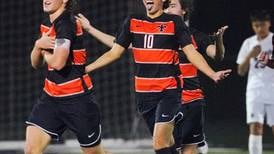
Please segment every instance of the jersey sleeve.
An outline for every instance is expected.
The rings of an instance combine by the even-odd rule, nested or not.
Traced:
[[[72,23],[74,22],[66,21],[61,21],[57,22],[54,26],[55,26],[56,35],[56,39],[67,39],[71,41],[74,39],[75,33],[75,24]]]
[[[175,18],[175,35],[177,39],[178,45],[179,43],[182,48],[184,48],[186,46],[190,44],[192,44],[190,32],[188,28],[180,17],[179,16]]]
[[[248,40],[245,40],[242,45],[239,52],[236,63],[238,64],[242,64],[247,56],[248,54],[248,49],[249,51],[248,44]]]
[[[116,33],[115,43],[116,43],[122,46],[126,49],[128,48],[131,43],[131,35],[132,37],[130,30],[130,21],[131,17],[127,17],[124,22],[122,26],[120,28],[117,34]]]

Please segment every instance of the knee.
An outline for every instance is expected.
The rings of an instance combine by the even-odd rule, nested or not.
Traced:
[[[162,137],[158,136],[154,136],[153,139],[153,148],[156,149],[160,149],[168,147],[172,146],[171,145],[171,144],[170,140],[166,139],[165,139]]]
[[[255,124],[251,124],[250,127],[250,133],[254,135],[262,135],[263,133],[263,125],[259,123],[253,123]]]

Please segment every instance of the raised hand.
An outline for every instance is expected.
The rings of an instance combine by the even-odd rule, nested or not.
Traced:
[[[226,26],[224,26],[218,29],[218,30],[215,34],[216,37],[220,39],[223,39],[223,36],[225,32],[228,28],[227,24]]]
[[[81,24],[84,30],[85,29],[87,31],[89,31],[90,27],[91,27],[90,22],[83,14],[80,13],[76,16],[75,17]]]

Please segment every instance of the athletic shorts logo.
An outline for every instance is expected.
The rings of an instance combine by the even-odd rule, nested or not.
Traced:
[[[199,134],[194,134],[193,137],[195,137],[195,138],[201,135]]]
[[[88,138],[90,138],[95,135],[95,132],[90,135],[88,135]]]
[[[170,116],[166,114],[162,114],[162,117],[166,118]]]

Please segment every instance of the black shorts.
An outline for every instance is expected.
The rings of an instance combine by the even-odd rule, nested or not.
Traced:
[[[99,109],[96,103],[95,97],[89,94],[82,96],[76,98],[64,101],[43,101],[39,99],[37,104],[33,108],[32,112],[29,117],[28,121],[26,123],[29,125],[35,126],[41,129],[52,137],[52,139],[59,139],[63,133],[67,128],[71,130],[76,136],[79,142],[81,147],[93,147],[100,144],[101,140],[101,127],[100,114]]]
[[[180,110],[184,111],[184,115],[183,120],[182,120],[176,124],[174,131],[174,136],[177,148],[184,146],[182,145],[187,145],[198,144],[204,141],[205,140],[204,131],[204,109],[205,101],[203,100],[198,100],[188,104],[182,105],[181,109]]]
[[[177,89],[175,90],[167,90],[163,92],[159,93],[147,94],[141,93],[137,93],[136,97],[137,101],[137,107],[139,112],[143,117],[149,129],[151,134],[153,134],[154,127],[155,123],[166,123],[175,121],[177,118],[182,117],[183,113],[179,111],[181,104],[180,100],[180,96],[178,91]]]

